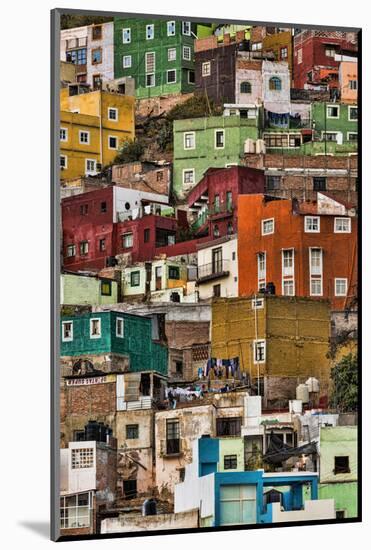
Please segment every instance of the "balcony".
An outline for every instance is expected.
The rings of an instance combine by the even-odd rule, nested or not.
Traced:
[[[201,284],[206,283],[212,280],[229,276],[229,260],[218,260],[211,263],[202,265],[198,267],[198,273],[197,284]]]
[[[232,215],[234,207],[233,206],[230,202],[222,202],[218,205],[215,205],[215,204],[209,207],[208,213],[210,218],[215,219],[223,218],[224,217],[228,217]]]

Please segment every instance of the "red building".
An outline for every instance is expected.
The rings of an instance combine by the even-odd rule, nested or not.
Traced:
[[[238,242],[238,267],[239,296],[247,296],[264,290],[278,295],[325,298],[330,300],[332,309],[343,310],[350,305],[357,292],[357,219],[354,208],[331,197],[324,193],[318,193],[317,201],[298,202],[297,200],[280,199],[261,194],[253,195],[243,195],[239,197]]]
[[[158,203],[146,203],[146,208],[141,208],[141,214],[135,219],[131,219],[130,212],[126,213],[127,217],[124,221],[116,221],[119,217],[116,211],[114,186],[62,199],[63,261],[63,267],[72,271],[85,270],[99,270],[115,263],[115,256],[125,254],[130,262],[151,260],[157,254],[156,249],[170,246],[175,244],[180,231],[188,228],[187,216],[185,211],[177,210],[177,216],[160,215],[153,213],[158,211]],[[155,208],[151,208],[151,204],[155,204]]]
[[[357,51],[357,42],[356,33],[351,32],[316,30],[304,30],[294,36],[293,75],[293,87],[297,89],[303,89],[307,87],[322,85],[332,89],[339,89],[339,80],[338,76],[339,68],[339,61],[335,61],[335,55],[344,51],[351,52]]]
[[[200,181],[191,191],[188,196],[188,206],[194,217],[193,227],[197,236],[208,235],[212,239],[236,233],[237,229],[238,201],[239,194],[264,193],[265,178],[264,171],[248,167],[236,166],[225,168],[209,168]]]

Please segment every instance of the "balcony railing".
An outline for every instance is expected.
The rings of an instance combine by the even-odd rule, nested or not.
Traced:
[[[218,278],[225,277],[229,276],[229,260],[218,260],[211,263],[202,265],[198,267],[198,278],[197,280],[198,284],[206,282]]]

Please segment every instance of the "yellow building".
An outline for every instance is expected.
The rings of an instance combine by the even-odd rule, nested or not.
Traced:
[[[60,94],[60,151],[61,181],[82,176],[96,174],[100,168],[109,164],[113,161],[122,143],[135,138],[135,128],[134,115],[135,101],[134,97],[112,92],[100,91],[84,92],[85,88],[79,85],[74,85],[66,88],[62,88]]]
[[[258,296],[214,300],[212,304],[211,356],[218,359],[230,359],[238,357],[241,371],[257,386],[259,380],[260,394],[264,396],[265,404],[285,405],[289,399],[295,399],[296,387],[312,376],[320,381],[320,396],[328,395],[331,363],[327,356],[330,334],[330,308],[329,301],[295,297],[281,297],[273,295]]]

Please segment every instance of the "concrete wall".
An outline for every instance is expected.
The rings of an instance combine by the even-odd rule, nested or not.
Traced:
[[[290,76],[288,64],[284,62],[273,62],[264,60],[262,64],[262,92],[264,107],[267,110],[276,113],[290,113]],[[272,77],[277,77],[281,79],[281,90],[270,90],[269,82]]]
[[[161,514],[154,516],[148,516],[144,517],[137,514],[123,514],[116,518],[108,518],[103,520],[101,524],[101,534],[112,533],[121,533],[141,531],[163,530],[195,528],[199,527],[198,518],[198,509],[176,514]]]
[[[69,274],[62,274],[61,277],[60,290],[61,304],[68,305],[93,304],[97,305],[104,304],[115,304],[118,300],[118,285],[116,281],[111,280],[111,296],[102,295],[101,288],[101,281],[99,278]]]
[[[304,502],[304,510],[281,511],[280,507],[280,503],[272,503],[272,523],[276,523],[298,521],[323,520],[330,519],[335,519],[335,507],[333,499],[327,499],[325,500],[313,500]]]

